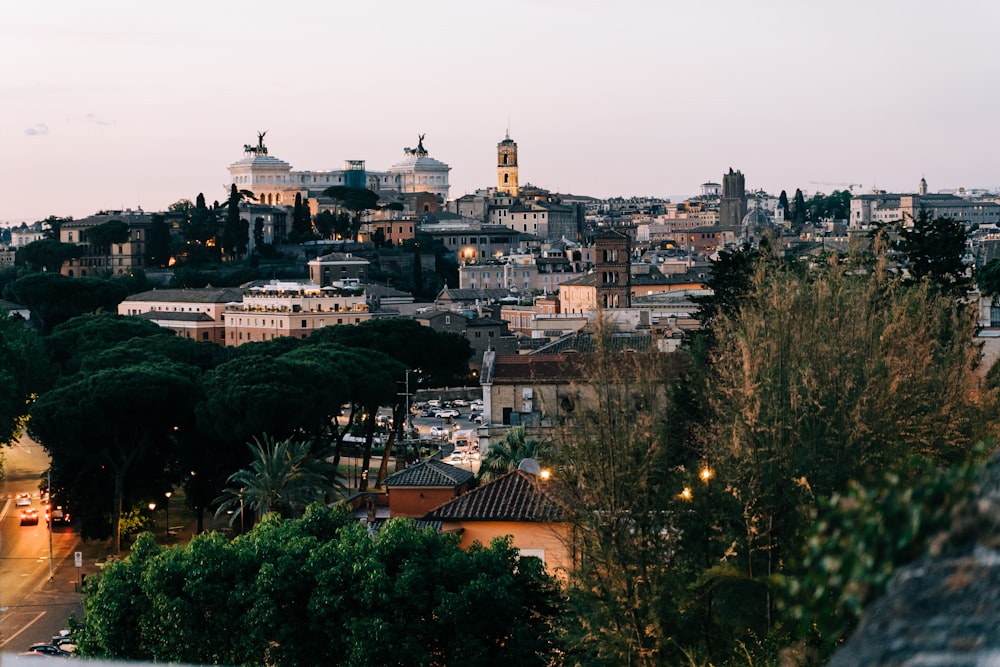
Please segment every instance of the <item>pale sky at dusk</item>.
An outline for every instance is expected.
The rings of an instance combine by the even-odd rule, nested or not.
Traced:
[[[369,170],[386,170],[423,134],[430,156],[449,164],[452,197],[496,184],[496,147],[508,127],[519,148],[520,180],[557,191],[601,197],[693,195],[732,167],[745,173],[747,189],[831,191],[849,182],[892,191],[914,191],[922,175],[932,191],[948,188],[1000,188],[998,102],[1000,4],[992,0],[693,1],[477,0],[385,0],[374,2],[180,0],[164,3],[105,0],[53,0],[41,2],[5,2],[0,14],[0,111],[2,138],[0,222],[35,221],[50,215],[84,217],[102,209],[137,208],[154,211],[203,192],[209,202],[226,198],[229,165],[266,129],[268,151],[298,170],[337,169],[348,159],[364,159]]]

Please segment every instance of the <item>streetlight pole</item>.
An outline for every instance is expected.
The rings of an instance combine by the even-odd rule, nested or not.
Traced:
[[[150,512],[152,524],[152,531],[154,538],[155,542],[155,534],[156,530],[155,523],[155,516],[156,502],[151,502],[147,505]]]
[[[165,535],[165,539],[169,542],[171,536],[170,532],[169,509],[169,501],[172,494],[171,490],[164,493],[165,497],[165,516],[166,522]]]
[[[49,508],[47,525],[48,529],[49,547],[49,567],[50,575],[49,579],[50,583],[54,581],[53,548],[52,526],[53,514],[51,509],[52,501],[51,474],[51,468],[49,468],[47,472],[47,484]]]

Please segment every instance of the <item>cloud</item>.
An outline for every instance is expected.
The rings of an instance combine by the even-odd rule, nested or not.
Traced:
[[[43,123],[38,123],[30,127],[25,129],[24,133],[28,136],[49,135],[49,129],[47,124]]]

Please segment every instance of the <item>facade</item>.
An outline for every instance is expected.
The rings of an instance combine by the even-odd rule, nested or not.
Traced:
[[[419,225],[419,231],[441,241],[448,250],[455,253],[460,265],[477,262],[521,249],[523,243],[528,235],[522,235],[507,227],[500,225],[489,225],[463,220],[442,222],[427,222]]]
[[[1000,225],[1000,204],[990,201],[971,199],[952,194],[895,194],[880,192],[882,193],[859,195],[851,198],[849,228],[854,229],[867,229],[874,225],[915,219],[921,208],[927,209],[932,218],[946,217],[965,223],[970,226]],[[926,181],[918,187],[926,193]]]
[[[309,278],[311,283],[324,287],[336,284],[342,284],[347,281],[362,285],[366,283],[370,262],[363,258],[354,256],[350,253],[333,252],[308,262]]]
[[[372,317],[361,286],[345,288],[331,286],[321,287],[316,284],[273,280],[265,284],[259,284],[246,289],[242,302],[228,306],[222,314],[225,327],[227,346],[237,346],[250,341],[265,341],[284,336],[306,338],[314,331],[324,327],[345,324],[358,324]]]
[[[238,189],[251,191],[259,204],[292,206],[298,193],[303,201],[312,200],[310,207],[313,213],[318,212],[315,203],[325,189],[335,186],[355,187],[362,181],[367,188],[376,192],[385,191],[400,193],[426,192],[447,199],[449,192],[449,166],[429,156],[422,143],[424,135],[420,135],[420,141],[416,149],[404,148],[404,159],[384,171],[368,171],[363,160],[346,160],[342,169],[326,171],[293,171],[290,164],[270,155],[263,142],[266,132],[258,134],[258,144],[244,146],[245,157],[229,165],[230,180]]]
[[[242,302],[243,290],[239,288],[201,288],[197,289],[161,289],[144,292],[129,296],[118,305],[118,314],[143,318],[175,332],[178,336],[200,341],[212,342],[222,345],[225,340],[225,330],[222,314],[231,304]]]
[[[612,230],[595,236],[594,244],[595,248],[596,303],[601,308],[629,308],[631,300],[630,238],[626,235]]]
[[[513,546],[519,549],[521,557],[536,557],[543,561],[548,573],[563,578],[575,566],[570,545],[571,528],[556,497],[554,482],[546,477],[521,470],[515,470],[456,498],[432,510],[424,517],[425,521],[440,521],[442,531],[458,533],[461,537],[460,547],[468,548],[477,543],[488,544],[496,537],[511,536]]]
[[[10,247],[14,249],[21,248],[35,241],[41,240],[45,238],[45,233],[42,222],[35,222],[30,225],[23,223],[16,227],[12,227],[10,231],[11,237]]]
[[[386,477],[384,484],[388,497],[390,517],[405,517],[418,519],[437,507],[468,491],[474,476],[473,472],[433,459],[426,459]]]
[[[60,233],[60,242],[79,246],[82,250],[82,256],[65,261],[60,270],[63,275],[71,277],[91,277],[105,275],[123,276],[133,269],[144,267],[147,236],[153,217],[141,211],[126,210],[99,214],[84,219],[67,221],[61,224]],[[122,221],[128,226],[128,239],[123,243],[112,244],[108,247],[96,247],[87,241],[86,230],[111,221]]]

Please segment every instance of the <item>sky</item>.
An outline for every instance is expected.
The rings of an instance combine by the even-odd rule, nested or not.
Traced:
[[[712,0],[505,0],[382,0],[378,2],[182,0],[160,3],[109,0],[6,2],[0,13],[0,223],[32,222],[53,215],[80,218],[104,209],[162,210],[179,199],[225,200],[230,181],[227,169],[264,130],[269,153],[299,170],[339,169],[347,159],[363,159],[369,170],[386,170],[425,134],[424,146],[432,157],[449,164],[452,197],[496,185],[496,145],[507,133],[518,143],[520,181],[563,193],[595,196],[690,197],[732,168],[743,172],[748,190],[824,192],[848,188],[912,193],[923,176],[932,192],[958,187],[1000,189],[996,34],[1000,25],[1000,4],[992,0]]]

